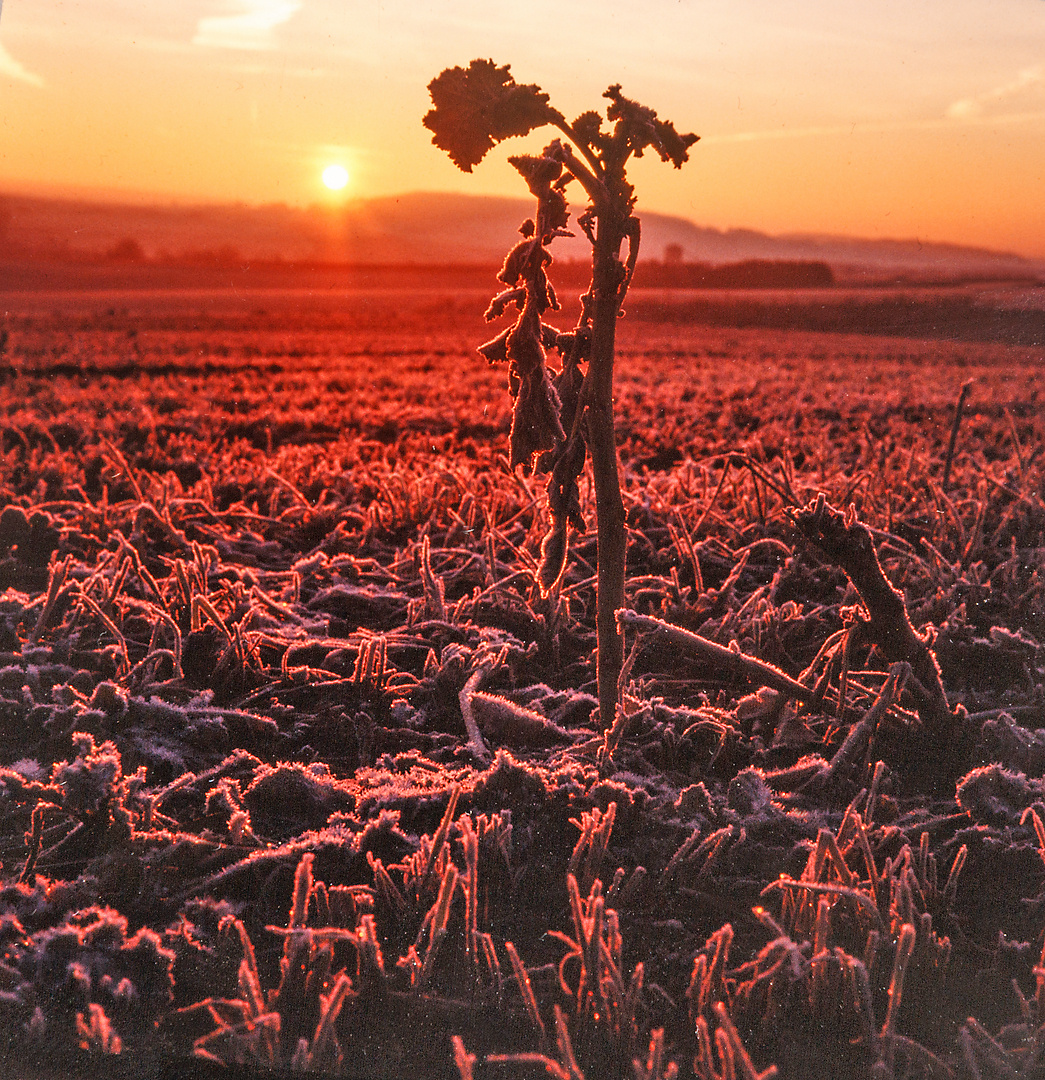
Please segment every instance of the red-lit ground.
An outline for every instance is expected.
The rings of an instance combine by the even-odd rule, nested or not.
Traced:
[[[574,536],[562,591],[542,600],[532,580],[542,525],[541,479],[507,472],[507,378],[477,357],[484,292],[230,290],[6,293],[0,299],[0,859],[0,1031],[8,1057],[86,1069],[87,1056],[120,1049],[125,1075],[158,1075],[195,1052],[249,1068],[306,1066],[353,1076],[604,1077],[745,1076],[740,1042],[760,1072],[773,1064],[786,1076],[1010,1076],[1045,1048],[1042,952],[1045,819],[1045,465],[1040,297],[984,305],[962,293],[716,299],[638,293],[619,329],[617,420],[629,527],[628,605],[772,664],[822,692],[803,710],[673,646],[648,640],[636,650],[623,700],[631,717],[612,760],[600,766],[594,709],[594,535]],[[787,513],[821,493],[865,522],[918,630],[929,628],[950,705],[961,707],[953,746],[925,739],[908,692],[879,716],[872,741],[835,755],[884,687],[889,661],[845,640],[861,601],[843,573],[798,536]],[[956,400],[971,382],[946,478]]]

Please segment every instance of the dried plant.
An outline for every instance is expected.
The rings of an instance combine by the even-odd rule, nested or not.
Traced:
[[[637,1032],[636,1014],[640,1003],[644,978],[644,965],[638,962],[629,977],[625,977],[622,961],[622,939],[617,911],[606,906],[601,881],[596,878],[587,897],[582,897],[575,876],[568,872],[567,885],[575,936],[552,930],[549,934],[564,943],[568,950],[559,964],[559,983],[562,990],[571,1000],[577,1017],[603,1027],[613,1039],[630,1049]],[[571,985],[568,970],[576,968],[575,985]]]
[[[600,877],[602,861],[605,855],[617,810],[617,803],[611,802],[603,814],[596,806],[590,811],[582,811],[580,819],[571,818],[569,822],[581,830],[581,834],[573,849],[568,867],[568,873],[576,876],[581,890],[590,890],[596,879]]]
[[[713,1040],[706,1020],[700,1016],[697,1021],[698,1052],[693,1062],[693,1071],[698,1080],[772,1080],[779,1075],[776,1066],[771,1065],[760,1073],[756,1068],[724,1004],[718,1001],[713,1008],[718,1025]],[[714,1064],[717,1053],[719,1068]],[[714,1044],[715,1053],[711,1052]]]
[[[341,1063],[342,1053],[334,1026],[347,1000],[357,995],[346,969],[333,972],[334,946],[339,940],[354,944],[361,957],[367,949],[363,933],[334,927],[316,928],[307,927],[308,910],[314,896],[325,896],[325,888],[318,889],[312,875],[313,854],[307,852],[301,859],[296,870],[288,927],[266,927],[285,938],[277,987],[263,991],[252,942],[242,921],[230,918],[225,924],[239,935],[243,953],[238,972],[239,997],[231,999],[208,998],[182,1011],[206,1010],[216,1024],[215,1030],[198,1038],[193,1048],[197,1056],[224,1064],[288,1067],[293,1071],[333,1070]]]
[[[813,503],[791,515],[801,534],[817,546],[830,560],[841,566],[860,595],[864,608],[850,632],[878,647],[889,661],[910,663],[912,673],[910,682],[923,721],[935,737],[953,740],[958,733],[957,720],[947,701],[939,666],[927,636],[918,634],[912,626],[903,594],[889,582],[882,569],[871,532],[858,518],[854,507],[844,514],[827,504],[822,493]]]
[[[628,161],[650,149],[679,169],[698,136],[679,133],[652,110],[624,97],[618,84],[606,90],[608,131],[599,113],[589,110],[570,124],[537,86],[516,84],[508,66],[499,67],[489,60],[475,60],[466,68],[448,68],[428,85],[434,107],[423,118],[436,143],[463,171],[470,171],[497,142],[551,124],[568,140],[554,139],[540,155],[509,158],[537,200],[537,213],[520,228],[524,239],[508,253],[498,279],[507,287],[493,299],[486,319],[499,318],[511,304],[519,311],[514,324],[479,349],[490,362],[507,362],[514,404],[510,464],[551,474],[546,488],[552,525],[542,541],[538,579],[543,593],[554,591],[566,570],[568,529],[583,529],[578,486],[586,455],[590,454],[595,485],[598,540],[597,631],[597,673],[600,716],[604,730],[613,729],[618,707],[618,682],[623,662],[623,641],[616,624],[616,612],[623,607],[627,540],[614,428],[613,385],[616,328],[638,256],[640,233],[633,188],[625,176]],[[561,333],[542,319],[546,312],[560,306],[547,275],[552,240],[568,234],[567,185],[576,180],[590,202],[577,222],[593,247],[591,283],[581,299],[581,313],[575,329]],[[548,347],[559,351],[562,369],[554,378],[545,364]]]

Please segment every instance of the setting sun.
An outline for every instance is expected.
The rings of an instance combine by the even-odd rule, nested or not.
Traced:
[[[402,0],[359,6],[320,0],[203,0],[130,6],[117,0],[48,4],[1,0],[0,91],[4,137],[0,158],[0,190],[104,199],[304,206],[397,197],[418,190],[516,198],[518,173],[502,158],[484,162],[470,181],[438,152],[419,120],[429,106],[425,87],[440,70],[482,55],[508,65],[521,84],[537,83],[575,117],[611,82],[702,137],[693,168],[681,174],[642,161],[643,212],[681,217],[702,227],[951,243],[1045,258],[1045,200],[1035,196],[1045,164],[1045,8],[1044,0],[956,0],[951,4],[841,5],[824,0],[786,6],[758,0],[705,0],[701,4],[658,3],[639,21],[625,0],[596,5],[536,2],[518,7],[459,0],[452,4],[418,5]],[[529,27],[553,19],[563,40],[586,40],[585,64],[570,65]]]
[[[322,175],[322,179],[325,186],[332,191],[339,191],[345,188],[349,179],[349,175],[346,169],[337,163],[324,168]]]

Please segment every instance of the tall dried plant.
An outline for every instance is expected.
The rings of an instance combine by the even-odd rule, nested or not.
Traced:
[[[510,464],[548,474],[547,494],[551,523],[543,542],[538,578],[543,594],[557,588],[567,564],[567,538],[570,527],[584,529],[577,485],[589,453],[595,485],[598,547],[597,610],[597,673],[600,717],[605,728],[612,729],[617,711],[619,678],[623,662],[623,641],[616,623],[616,612],[624,606],[626,523],[619,478],[614,429],[613,378],[616,327],[637,260],[640,235],[633,188],[626,177],[627,162],[650,149],[679,169],[699,136],[679,133],[652,110],[624,97],[618,84],[605,91],[607,129],[600,113],[588,110],[570,124],[538,86],[516,84],[508,66],[497,67],[492,60],[473,60],[467,68],[446,68],[428,87],[434,107],[423,118],[436,143],[467,173],[500,141],[550,124],[562,133],[538,154],[509,157],[537,200],[536,215],[521,225],[522,240],[509,251],[498,277],[504,286],[485,313],[488,321],[500,317],[511,304],[519,311],[513,325],[479,348],[490,361],[508,363],[510,391],[515,399],[510,445]],[[542,320],[545,313],[560,306],[547,274],[552,240],[569,234],[566,189],[571,181],[579,182],[589,203],[576,222],[592,246],[592,275],[575,328],[562,333]],[[548,370],[546,350],[555,348],[562,362],[558,374]]]

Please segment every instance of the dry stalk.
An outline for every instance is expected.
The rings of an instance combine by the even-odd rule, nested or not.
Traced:
[[[633,212],[635,197],[625,171],[630,158],[651,147],[662,160],[681,168],[698,136],[679,133],[651,110],[624,97],[618,84],[607,89],[609,132],[597,112],[586,112],[571,126],[536,85],[517,85],[507,68],[477,59],[466,68],[446,69],[428,85],[434,108],[423,118],[436,143],[465,171],[470,171],[496,143],[551,124],[567,139],[554,139],[540,155],[509,158],[537,200],[536,214],[520,228],[524,239],[509,252],[498,278],[506,287],[491,303],[486,318],[499,318],[511,304],[519,311],[515,324],[479,349],[492,362],[507,362],[515,405],[511,434],[511,464],[550,473],[547,492],[552,524],[541,545],[540,586],[545,595],[558,586],[566,569],[568,529],[584,529],[577,483],[590,454],[596,499],[598,556],[596,628],[599,713],[604,729],[613,728],[619,708],[618,681],[625,654],[615,614],[623,606],[627,537],[615,439],[613,391],[616,328],[638,256],[640,226]],[[543,321],[544,312],[559,306],[545,269],[552,259],[548,247],[554,238],[568,235],[569,214],[564,192],[573,180],[581,186],[590,203],[577,222],[592,246],[592,275],[575,329],[563,334]],[[546,366],[546,348],[556,348],[562,359],[562,370],[553,381]]]
[[[870,530],[858,520],[853,509],[844,514],[830,506],[821,493],[816,501],[790,515],[798,531],[821,550],[828,559],[843,570],[861,597],[865,612],[858,625],[859,632],[865,641],[878,647],[889,662],[907,661],[913,673],[908,683],[916,698],[920,716],[932,733],[945,737],[954,733],[956,720],[947,702],[939,666],[929,646],[929,638],[916,632],[910,620],[903,594],[890,583],[882,569]]]
[[[946,490],[949,483],[951,468],[957,440],[958,432],[966,399],[973,384],[971,379],[962,384],[955,408],[955,414],[951,429],[941,483],[941,489]]]
[[[792,678],[775,666],[721,645],[690,631],[672,625],[653,616],[642,615],[630,609],[622,609],[617,612],[617,620],[622,629],[635,629],[642,633],[659,636],[704,661],[759,686],[769,687],[789,698],[805,702],[814,699],[815,691]]]

